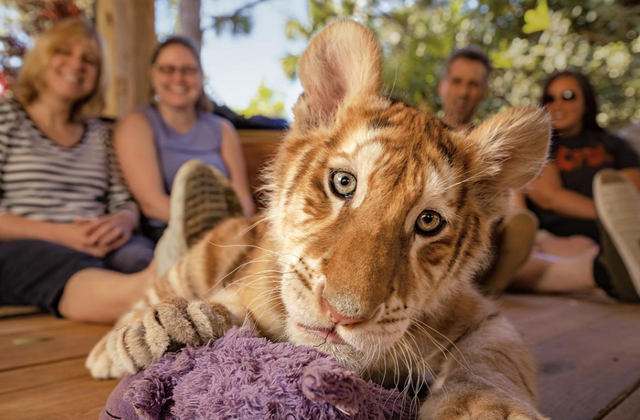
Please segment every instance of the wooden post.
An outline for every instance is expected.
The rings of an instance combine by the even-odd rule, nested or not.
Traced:
[[[107,105],[103,116],[119,118],[137,106],[148,102],[150,89],[148,78],[148,73],[151,55],[157,41],[155,30],[154,0],[97,0],[96,9],[96,24],[99,32],[105,41],[105,51],[109,66],[109,88],[107,96]]]

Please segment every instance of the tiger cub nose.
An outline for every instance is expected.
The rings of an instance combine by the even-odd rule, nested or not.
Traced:
[[[343,315],[339,312],[323,297],[321,299],[323,308],[333,323],[344,326],[358,324],[368,320],[366,318],[354,318]]]

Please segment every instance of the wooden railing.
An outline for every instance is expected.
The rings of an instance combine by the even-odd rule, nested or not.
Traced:
[[[286,134],[286,131],[274,130],[238,130],[239,135],[246,164],[249,184],[255,196],[256,190],[262,186],[260,175],[262,169],[267,162],[274,157],[282,140]]]

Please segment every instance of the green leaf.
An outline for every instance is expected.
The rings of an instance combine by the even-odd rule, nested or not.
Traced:
[[[525,24],[522,29],[525,34],[529,34],[546,30],[550,25],[549,9],[548,8],[547,0],[538,0],[538,4],[536,8],[527,11],[524,15]]]
[[[303,35],[304,33],[301,22],[291,19],[286,22],[285,27],[285,35],[288,39],[293,40],[297,39]]]
[[[263,115],[271,117],[284,118],[284,102],[274,91],[266,86],[263,81],[258,88],[257,91],[251,99],[246,109],[236,111],[246,117],[250,117],[256,115]]]
[[[463,3],[462,0],[453,0],[453,2],[451,4],[451,14],[452,18],[458,17],[457,16],[462,8]]]
[[[507,69],[512,68],[513,64],[511,58],[507,57],[505,53],[498,51],[493,51],[489,53],[489,54],[493,64],[494,68],[499,69]]]
[[[284,57],[280,58],[280,62],[284,72],[287,77],[293,80],[297,77],[297,68],[300,57],[299,55],[288,54]]]

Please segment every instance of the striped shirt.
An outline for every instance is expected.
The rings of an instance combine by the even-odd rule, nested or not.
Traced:
[[[40,221],[67,223],[80,219],[88,219],[125,210],[131,211],[137,216],[137,208],[122,180],[111,142],[108,127],[99,121],[93,119],[85,123],[83,136],[77,144],[71,147],[64,147],[51,140],[37,127],[16,99],[0,98],[0,214],[9,213]]]

